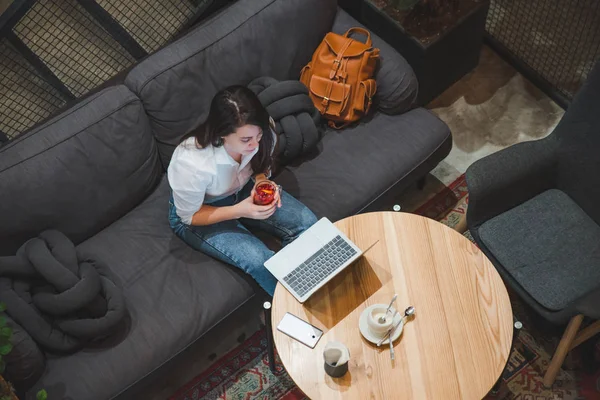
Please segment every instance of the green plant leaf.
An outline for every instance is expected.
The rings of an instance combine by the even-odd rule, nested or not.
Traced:
[[[0,302],[0,312],[2,312],[6,311],[6,304],[4,302]]]
[[[5,338],[10,339],[12,336],[12,329],[9,327],[3,327],[1,328],[0,329],[0,336],[7,337]]]
[[[4,315],[0,315],[0,327],[2,327],[6,326],[7,321],[5,316]]]
[[[11,343],[7,343],[1,346],[0,347],[0,355],[5,355],[9,354],[13,347]]]
[[[0,398],[0,400],[11,400],[9,395],[2,395]]]
[[[47,400],[48,395],[45,389],[41,389],[43,390],[38,391],[36,395],[36,400]]]

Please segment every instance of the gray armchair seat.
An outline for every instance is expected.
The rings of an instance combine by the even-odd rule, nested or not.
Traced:
[[[552,312],[559,313],[554,319],[560,315],[560,311],[569,309],[571,305],[576,305],[583,294],[587,294],[597,288],[600,281],[600,227],[564,192],[557,189],[550,189],[514,208],[482,224],[479,230],[479,238],[493,254],[510,276],[543,307]],[[594,317],[600,317],[600,306],[594,313]]]
[[[579,332],[584,317],[599,319],[600,315],[600,64],[597,64],[555,130],[547,137],[541,140],[518,144],[477,161],[467,171],[466,176],[470,197],[467,219],[468,226],[476,242],[494,264],[505,281],[533,310],[551,322],[559,324],[569,323],[544,378],[544,384],[551,387],[568,351],[600,331],[600,322],[596,321]]]

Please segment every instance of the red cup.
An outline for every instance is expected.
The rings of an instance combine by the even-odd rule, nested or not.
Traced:
[[[255,190],[255,194],[253,199],[255,204],[260,205],[267,205],[273,202],[276,193],[276,189],[275,185],[269,182],[263,182],[256,186]]]

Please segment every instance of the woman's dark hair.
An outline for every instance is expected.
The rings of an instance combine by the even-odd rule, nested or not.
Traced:
[[[270,118],[268,113],[254,93],[245,86],[235,85],[219,91],[212,99],[208,116],[205,122],[182,138],[182,142],[191,137],[195,137],[197,146],[204,147],[211,145],[218,148],[224,144],[222,138],[233,133],[240,127],[248,124],[259,127],[263,133],[259,145],[259,149],[256,155],[251,159],[251,167],[256,174],[266,172],[272,167],[273,161],[272,151],[274,144],[274,138],[270,131]]]

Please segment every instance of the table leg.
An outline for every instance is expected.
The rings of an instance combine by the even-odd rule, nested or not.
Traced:
[[[269,368],[274,374],[276,370],[275,366],[274,343],[271,319],[271,303],[267,301],[263,303],[264,314],[265,316],[265,326],[267,337],[267,347],[269,363]]]
[[[509,361],[510,359],[510,354],[512,354],[512,350],[514,349],[514,345],[521,329],[522,329],[523,324],[519,321],[514,322],[513,340],[511,345],[511,349],[509,353]],[[490,392],[490,394],[495,395],[499,393],[500,388],[502,384],[502,373],[500,377],[497,381],[493,387]]]

